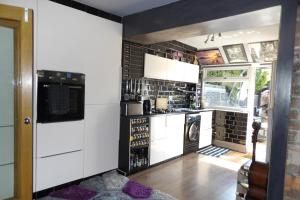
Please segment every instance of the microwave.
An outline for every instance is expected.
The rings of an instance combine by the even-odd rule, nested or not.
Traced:
[[[84,110],[85,88],[85,75],[80,73],[39,70],[37,73],[38,77],[37,92],[37,123],[49,123],[54,122],[73,121],[80,120],[84,119]]]
[[[121,102],[121,115],[124,116],[143,115],[143,103],[141,102]]]

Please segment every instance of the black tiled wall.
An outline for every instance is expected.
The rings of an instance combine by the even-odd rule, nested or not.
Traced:
[[[146,45],[135,43],[129,41],[123,40],[122,64],[122,76],[123,80],[131,79],[136,78],[142,78],[144,73],[144,54],[147,53],[164,57],[172,59],[172,53],[179,52],[183,54],[182,62],[186,62],[193,63],[195,58],[195,53],[197,49],[188,45],[182,43],[177,41],[172,41]]]
[[[213,135],[214,139],[245,145],[246,144],[247,122],[248,118],[248,114],[246,113],[233,112],[219,111],[215,111],[213,117]]]
[[[126,86],[126,82],[130,80],[137,81],[141,81],[143,85],[142,95],[147,98],[154,100],[161,97],[166,98],[173,99],[168,102],[172,108],[178,108],[189,107],[189,94],[182,91],[193,90],[195,91],[196,98],[198,103],[201,93],[201,84],[193,84],[180,82],[143,78],[144,74],[144,54],[147,53],[155,55],[172,59],[172,55],[174,52],[178,52],[182,53],[183,57],[181,61],[184,62],[194,63],[196,48],[187,45],[177,41],[172,41],[148,45],[144,45],[123,40],[123,44],[122,65],[122,100],[124,95]]]

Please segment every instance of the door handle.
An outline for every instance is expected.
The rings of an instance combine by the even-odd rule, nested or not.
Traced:
[[[25,117],[24,122],[24,124],[28,125],[31,124],[31,118],[29,117]]]

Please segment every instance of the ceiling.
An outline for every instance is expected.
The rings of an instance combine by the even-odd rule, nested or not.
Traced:
[[[162,6],[171,3],[178,1],[179,0],[76,0],[76,1],[93,7],[102,10],[122,17],[128,15],[129,15],[143,11]]]
[[[221,37],[220,38],[218,33],[214,33],[214,41],[211,41],[212,37],[212,33],[210,36],[209,39],[206,44],[205,42],[209,35],[205,35],[188,38],[177,40],[181,42],[197,48],[198,49],[207,49],[216,47],[220,47],[225,45],[245,43],[251,43],[255,42],[264,41],[278,40],[279,36],[279,25],[277,24],[275,25],[260,27],[258,27],[246,29],[242,29],[234,31],[225,32],[221,33]]]

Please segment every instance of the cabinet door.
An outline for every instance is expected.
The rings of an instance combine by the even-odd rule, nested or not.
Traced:
[[[151,142],[160,140],[165,139],[167,138],[166,125],[166,116],[164,115],[160,115],[162,116],[154,116],[150,118],[150,136]]]
[[[167,80],[178,81],[184,81],[184,63],[182,62],[176,61],[178,60],[169,60],[169,63],[167,73],[168,71],[167,76]]]
[[[179,114],[181,115],[173,115],[167,116],[167,126],[168,144],[168,150],[167,148],[168,154],[168,158],[171,158],[182,154],[183,152],[183,147],[184,131],[185,115],[183,114]]]
[[[42,158],[37,158],[37,187],[36,191],[39,191],[55,186],[83,178],[83,155],[82,151],[75,152]]]
[[[199,148],[202,148],[208,146],[212,144],[212,129],[207,129],[203,130],[200,130],[199,146]]]
[[[113,104],[109,105],[86,105],[85,121],[84,148],[84,177],[90,176],[114,169],[118,167],[118,157],[119,135],[119,118],[120,120],[119,105],[117,104]]]
[[[169,156],[168,153],[168,140],[166,139],[162,139],[150,143],[150,165],[156,164],[163,161],[167,160]]]
[[[145,54],[144,73],[144,77],[148,78],[161,79],[167,79],[167,75],[168,67],[170,64],[169,59],[164,58],[149,54]]]
[[[201,122],[200,129],[211,129],[212,127],[212,111],[207,111],[209,112],[203,112],[199,113],[201,114]]]
[[[184,63],[184,81],[194,83],[198,83],[199,79],[199,67],[200,66],[187,63]]]

